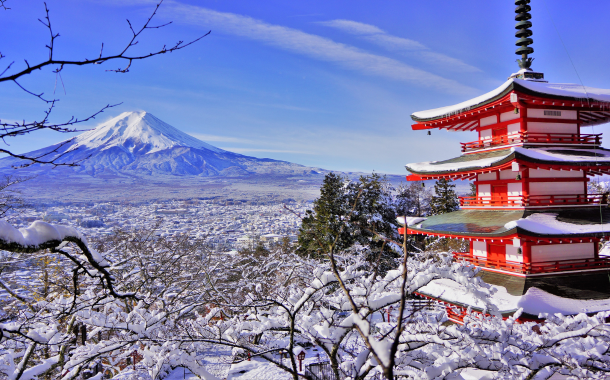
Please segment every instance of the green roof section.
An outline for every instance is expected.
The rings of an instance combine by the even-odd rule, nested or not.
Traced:
[[[475,236],[496,236],[507,235],[509,231],[504,227],[507,223],[518,220],[524,217],[525,210],[498,211],[494,210],[460,210],[454,212],[432,216],[428,218],[423,222],[413,227],[409,227],[410,230],[439,233]]]
[[[452,235],[460,235],[476,237],[502,237],[516,233],[536,237],[601,237],[610,235],[610,209],[604,205],[601,209],[596,207],[542,210],[461,210],[449,213],[431,216],[424,221],[408,228],[416,232]]]

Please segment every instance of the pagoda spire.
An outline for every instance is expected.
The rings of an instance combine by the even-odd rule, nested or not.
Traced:
[[[515,18],[516,23],[515,28],[517,31],[514,36],[518,38],[516,42],[517,48],[515,52],[517,55],[521,55],[521,59],[516,61],[521,69],[530,69],[533,58],[528,57],[528,54],[532,54],[535,50],[528,45],[533,44],[533,39],[531,37],[533,33],[530,29],[532,27],[530,10],[531,12],[530,0],[515,0],[516,9],[515,10],[516,15]]]
[[[531,16],[530,12],[532,7],[529,4],[531,0],[515,0],[516,9],[515,10],[516,15],[515,18],[516,22],[515,27],[517,40],[515,44],[517,47],[515,53],[521,56],[521,59],[516,60],[520,69],[517,73],[512,74],[509,78],[514,78],[532,81],[545,82],[543,73],[539,72],[535,72],[531,69],[531,65],[534,59],[527,56],[535,51],[530,45],[533,44],[531,26],[532,28]]]

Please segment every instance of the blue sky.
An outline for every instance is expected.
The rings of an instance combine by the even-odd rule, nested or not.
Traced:
[[[330,169],[405,174],[404,163],[459,156],[459,143],[477,139],[474,134],[433,131],[431,136],[410,129],[412,112],[454,104],[494,89],[515,71],[514,1],[358,1],[230,1],[194,1],[165,1],[159,11],[157,23],[173,21],[171,26],[146,32],[133,52],[145,52],[183,40],[194,39],[211,29],[212,33],[186,50],[134,63],[130,73],[118,74],[104,71],[119,67],[121,62],[110,62],[100,66],[65,68],[59,79],[49,68],[33,74],[21,82],[31,90],[53,94],[61,99],[53,117],[58,122],[70,116],[84,117],[109,103],[123,103],[97,119],[99,123],[124,111],[145,110],[176,127],[218,147],[253,156],[273,158]],[[584,85],[610,89],[610,23],[606,22],[610,9],[609,1],[532,0],[534,70],[543,71],[550,82],[580,83],[564,47],[564,43]],[[97,56],[102,42],[106,52],[116,51],[131,37],[125,18],[140,26],[156,4],[146,0],[48,0],[53,26],[59,34],[55,56],[72,60]],[[36,19],[44,17],[44,2],[31,0],[8,0],[9,11],[0,11],[0,51],[5,57],[0,64],[24,67],[23,58],[32,63],[45,59],[48,32]],[[24,93],[12,83],[3,83],[0,93],[0,119],[32,121],[42,116],[45,104]],[[14,151],[23,152],[49,145],[68,137],[55,133],[40,132],[6,141]],[[596,134],[605,130],[605,125],[595,129]]]

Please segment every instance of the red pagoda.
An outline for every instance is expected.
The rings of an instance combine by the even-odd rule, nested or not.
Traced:
[[[407,227],[407,233],[468,240],[470,244],[470,251],[453,253],[457,259],[464,260],[482,268],[480,275],[485,282],[504,287],[511,296],[521,296],[531,288],[537,288],[548,294],[572,300],[598,300],[610,298],[610,260],[599,255],[599,243],[610,234],[608,194],[590,194],[586,188],[592,177],[610,173],[610,151],[601,147],[601,134],[582,134],[580,128],[610,122],[610,91],[571,84],[555,84],[546,82],[542,73],[532,71],[529,54],[533,53],[529,0],[516,0],[516,31],[520,70],[495,90],[457,105],[413,113],[413,130],[478,131],[477,141],[462,143],[462,155],[448,160],[407,164],[408,180],[458,179],[475,181],[476,195],[460,197],[460,210],[419,220]]]

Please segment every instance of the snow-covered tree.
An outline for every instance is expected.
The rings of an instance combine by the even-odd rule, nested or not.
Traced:
[[[115,247],[101,254],[91,247],[84,236],[74,229],[37,222],[26,229],[17,230],[5,222],[0,222],[0,248],[14,254],[5,257],[1,279],[7,273],[32,261],[53,258],[53,262],[35,266],[28,265],[29,281],[24,283],[12,283],[2,280],[1,284],[10,296],[3,306],[0,347],[0,373],[10,379],[71,379],[79,377],[92,367],[103,368],[104,373],[115,374],[125,367],[126,360],[136,354],[148,367],[151,378],[160,378],[173,367],[184,366],[205,378],[213,378],[199,365],[194,355],[196,348],[194,342],[174,340],[174,330],[198,308],[204,308],[207,303],[203,287],[192,286],[202,280],[205,252],[200,250],[200,245],[184,237],[175,241],[157,238],[153,231],[117,239]],[[56,273],[50,281],[37,281],[50,266]],[[194,261],[195,256],[203,259]]]
[[[430,203],[431,193],[423,181],[415,181],[405,185],[401,184],[397,190],[396,199],[396,213],[400,216],[427,216],[430,212]]]

